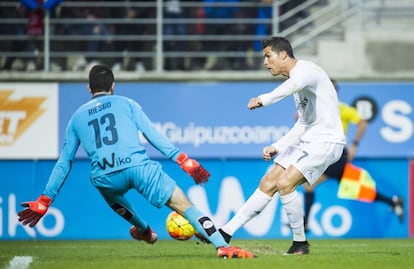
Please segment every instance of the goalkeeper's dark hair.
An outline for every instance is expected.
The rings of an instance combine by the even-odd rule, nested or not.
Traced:
[[[98,64],[98,65],[93,66],[89,73],[89,86],[93,95],[94,93],[98,92],[110,92],[111,90],[112,85],[114,81],[114,76],[112,70],[107,66],[102,64]]]
[[[271,37],[263,40],[262,43],[262,49],[263,49],[270,46],[272,50],[278,53],[285,50],[289,57],[294,58],[296,58],[294,56],[292,47],[290,43],[287,38],[282,37],[274,36],[276,37]]]

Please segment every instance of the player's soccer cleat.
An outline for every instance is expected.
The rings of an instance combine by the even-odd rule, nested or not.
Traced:
[[[220,232],[224,239],[227,243],[230,243],[230,241],[232,237],[231,235],[225,232],[220,228],[219,227],[219,232]]]
[[[217,256],[221,258],[227,259],[227,258],[231,259],[232,258],[254,258],[256,257],[252,252],[242,249],[238,247],[232,246],[223,247],[225,246],[217,248]]]
[[[148,226],[148,227],[144,233],[141,233],[139,232],[137,227],[136,226],[132,226],[130,229],[130,235],[135,239],[140,241],[144,241],[148,243],[149,244],[153,244],[157,241],[158,237],[156,233]]]
[[[309,243],[306,241],[303,242],[293,241],[293,243],[287,252],[282,255],[296,255],[309,254]]]
[[[393,195],[392,200],[393,201],[392,208],[393,212],[397,215],[401,223],[404,221],[404,204],[403,199],[402,197],[394,196]]]

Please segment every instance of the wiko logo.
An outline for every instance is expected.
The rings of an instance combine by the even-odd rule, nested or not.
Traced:
[[[5,145],[10,145],[17,140],[19,136],[23,134],[25,130],[45,111],[39,106],[48,98],[44,97],[26,97],[16,100],[9,99],[13,92],[12,90],[0,90],[0,146]]]
[[[99,167],[103,170],[106,170],[107,166],[111,168],[117,167],[124,166],[127,164],[131,163],[131,161],[132,161],[130,157],[115,157],[115,153],[111,153],[111,157],[108,161],[108,159],[104,157],[102,160],[102,163],[98,162],[97,163]]]

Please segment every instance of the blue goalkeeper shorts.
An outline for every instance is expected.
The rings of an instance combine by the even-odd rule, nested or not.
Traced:
[[[124,195],[128,190],[134,189],[141,194],[153,205],[159,208],[165,205],[172,195],[173,192],[176,187],[176,183],[163,169],[159,162],[150,160],[150,161],[118,171],[108,174],[99,176],[95,178],[91,178],[91,182],[104,196],[119,195]]]

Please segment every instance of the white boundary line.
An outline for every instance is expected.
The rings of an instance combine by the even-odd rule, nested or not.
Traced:
[[[7,269],[28,269],[33,261],[33,257],[31,256],[15,256],[9,263],[6,268]]]

